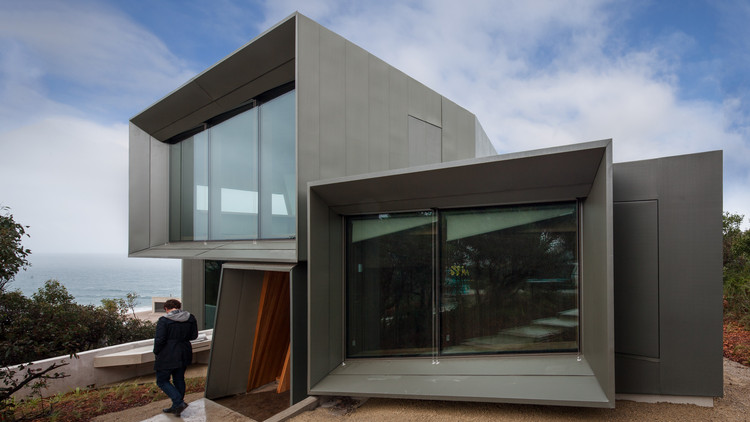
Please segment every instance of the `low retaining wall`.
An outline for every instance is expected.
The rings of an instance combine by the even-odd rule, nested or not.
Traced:
[[[77,388],[94,388],[126,380],[132,378],[153,373],[153,361],[139,364],[95,368],[94,363],[95,356],[106,355],[149,346],[153,347],[153,339],[139,341],[81,352],[75,357],[63,356],[37,361],[32,364],[31,368],[45,368],[56,362],[65,362],[70,363],[52,372],[59,372],[66,373],[67,377],[59,379],[47,380],[48,387],[41,393],[46,397],[75,390]],[[210,349],[193,353],[193,363],[208,363]],[[17,398],[22,398],[30,395],[32,391],[28,388],[24,388],[13,395]],[[213,329],[200,331],[199,333],[211,338]],[[14,365],[8,368],[15,369],[18,365]],[[7,368],[2,368],[4,372]]]

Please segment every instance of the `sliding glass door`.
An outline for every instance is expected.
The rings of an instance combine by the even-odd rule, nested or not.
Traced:
[[[347,326],[347,357],[436,356],[510,353],[573,352],[578,350],[578,233],[577,202],[450,210],[432,210],[420,212],[355,216],[347,218],[346,280]]]

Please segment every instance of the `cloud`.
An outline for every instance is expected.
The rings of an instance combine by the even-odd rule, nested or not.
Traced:
[[[119,11],[107,5],[91,1],[40,1],[0,2],[0,122],[0,201],[9,207],[20,222],[30,226],[31,238],[24,244],[36,252],[113,252],[125,254],[127,250],[127,188],[128,138],[127,121],[130,116],[175,88],[195,74],[183,60],[173,55],[163,41]]]
[[[478,117],[499,152],[511,152],[609,138],[614,138],[614,161],[627,161],[723,149],[725,160],[725,205],[750,215],[750,200],[745,199],[750,188],[750,129],[746,96],[741,92],[726,93],[723,100],[685,96],[691,89],[683,71],[688,66],[700,66],[704,70],[714,69],[718,61],[687,63],[685,57],[702,41],[685,32],[664,30],[654,39],[633,43],[622,34],[636,14],[632,6],[608,1],[474,1],[470,6],[456,1],[348,2],[278,0],[266,3],[267,16],[277,20],[295,8],[478,115]],[[750,37],[738,37],[734,31],[739,57],[723,60],[735,69],[749,57],[744,46]],[[734,10],[744,16],[750,16],[750,6]],[[737,20],[723,9],[722,21]],[[723,76],[702,75],[706,81]]]
[[[3,2],[0,6],[0,42],[9,48],[0,56],[3,82],[0,93],[5,117],[1,123],[7,125],[20,119],[36,105],[50,98],[59,104],[78,104],[77,108],[90,115],[112,117],[115,112],[134,112],[142,107],[144,98],[155,100],[166,93],[164,87],[175,87],[194,75],[184,60],[175,57],[161,40],[120,12],[100,3],[88,1],[26,1],[22,2]],[[13,112],[14,108],[24,112]]]
[[[32,237],[23,243],[35,252],[78,252],[127,253],[127,219],[128,129],[126,124],[102,125],[85,120],[67,116],[50,116],[31,124],[0,134],[0,142],[4,153],[0,155],[0,174],[3,181],[0,193],[3,205],[9,206],[20,223],[31,226],[29,232]],[[13,150],[4,147],[13,144]]]

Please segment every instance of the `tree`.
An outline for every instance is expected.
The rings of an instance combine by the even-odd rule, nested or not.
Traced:
[[[29,237],[26,231],[30,226],[24,226],[16,222],[8,207],[4,206],[0,208],[0,293],[4,291],[6,285],[12,281],[20,269],[25,269],[30,265],[27,258],[31,251],[22,247],[22,240],[24,236]]]
[[[726,312],[728,316],[741,322],[750,327],[750,230],[743,231],[741,226],[745,216],[725,212],[723,218],[723,280]]]

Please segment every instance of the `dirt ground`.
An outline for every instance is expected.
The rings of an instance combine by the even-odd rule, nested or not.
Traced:
[[[254,420],[259,421],[265,420],[289,407],[289,392],[278,394],[274,391],[257,393],[250,393],[213,400],[217,403]]]

